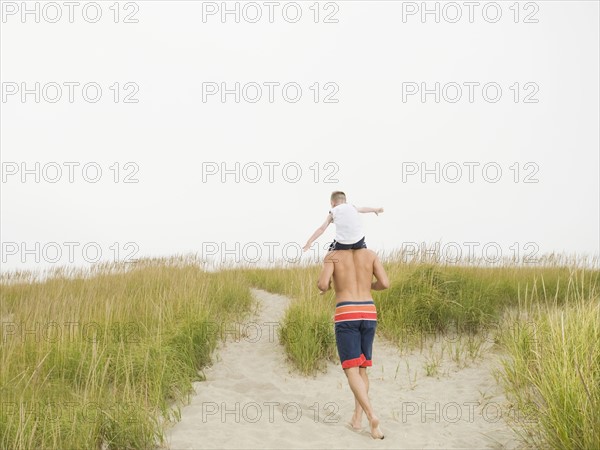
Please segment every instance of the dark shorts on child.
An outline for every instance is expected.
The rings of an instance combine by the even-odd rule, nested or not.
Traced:
[[[353,302],[349,301],[337,303],[334,317],[336,344],[343,370],[344,369],[355,367],[367,367],[372,366],[372,349],[377,323],[377,313],[373,300],[366,300],[361,302]]]
[[[331,243],[329,248],[328,251],[339,250],[351,250],[358,249],[367,248],[365,240],[365,236],[355,243],[351,244],[342,244],[338,242],[335,240]]]

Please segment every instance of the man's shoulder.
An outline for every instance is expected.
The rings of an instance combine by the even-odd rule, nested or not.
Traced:
[[[371,249],[369,248],[363,248],[355,250],[356,252],[360,252],[360,254],[371,255],[377,256],[377,253]]]
[[[351,261],[354,250],[334,250],[327,253],[324,259],[324,262],[333,263],[343,263]]]
[[[365,260],[370,260],[374,261],[379,258],[378,257],[376,252],[368,248],[362,248],[364,249],[356,250],[358,256],[361,258]]]

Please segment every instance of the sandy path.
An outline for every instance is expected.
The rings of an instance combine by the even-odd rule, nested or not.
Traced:
[[[377,336],[374,348],[374,367],[368,371],[371,380],[370,397],[386,437],[382,442],[370,438],[365,417],[363,433],[354,432],[346,427],[354,406],[353,397],[340,366],[332,363],[327,365],[327,373],[307,378],[292,372],[274,330],[289,302],[286,297],[257,290],[253,290],[260,304],[259,314],[228,336],[227,343],[218,350],[218,358],[213,366],[205,370],[207,381],[194,384],[196,394],[189,405],[182,408],[182,420],[167,432],[168,447],[174,449],[221,448],[513,448],[517,446],[516,436],[504,422],[499,407],[506,402],[490,372],[498,357],[489,352],[475,364],[460,370],[448,357],[441,364],[439,377],[426,377],[424,367],[432,353],[417,350],[407,355],[400,355],[396,347]],[[235,332],[245,328],[247,335],[236,340]]]

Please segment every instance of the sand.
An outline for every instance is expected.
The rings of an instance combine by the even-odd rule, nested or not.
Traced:
[[[241,448],[271,449],[296,448],[330,449],[337,448],[515,448],[519,446],[516,435],[507,424],[504,409],[507,403],[491,372],[498,365],[498,355],[491,348],[491,343],[483,350],[482,357],[465,367],[460,366],[446,354],[440,361],[438,375],[426,376],[425,367],[447,342],[431,340],[432,349],[425,347],[401,355],[399,349],[378,335],[375,340],[373,355],[373,368],[369,369],[371,402],[380,419],[385,440],[375,440],[370,437],[365,416],[361,432],[352,431],[348,426],[354,407],[353,397],[340,364],[328,363],[326,372],[310,377],[299,375],[286,360],[285,353],[277,338],[276,325],[289,303],[289,298],[259,290],[252,290],[260,305],[257,315],[238,327],[232,328],[225,343],[217,349],[215,363],[204,370],[206,381],[194,383],[195,394],[188,405],[181,408],[181,421],[168,430],[166,448],[177,449],[222,448],[234,449]]]

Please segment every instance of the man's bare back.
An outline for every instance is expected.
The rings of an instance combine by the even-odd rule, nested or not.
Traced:
[[[361,249],[357,250],[343,250],[330,252],[325,256],[324,267],[318,282],[318,287],[322,291],[329,289],[330,278],[333,277],[334,288],[336,295],[336,301],[359,301],[371,299],[371,290],[381,290],[389,288],[389,281],[381,263],[375,252],[369,249]],[[378,280],[373,282],[373,275]]]

